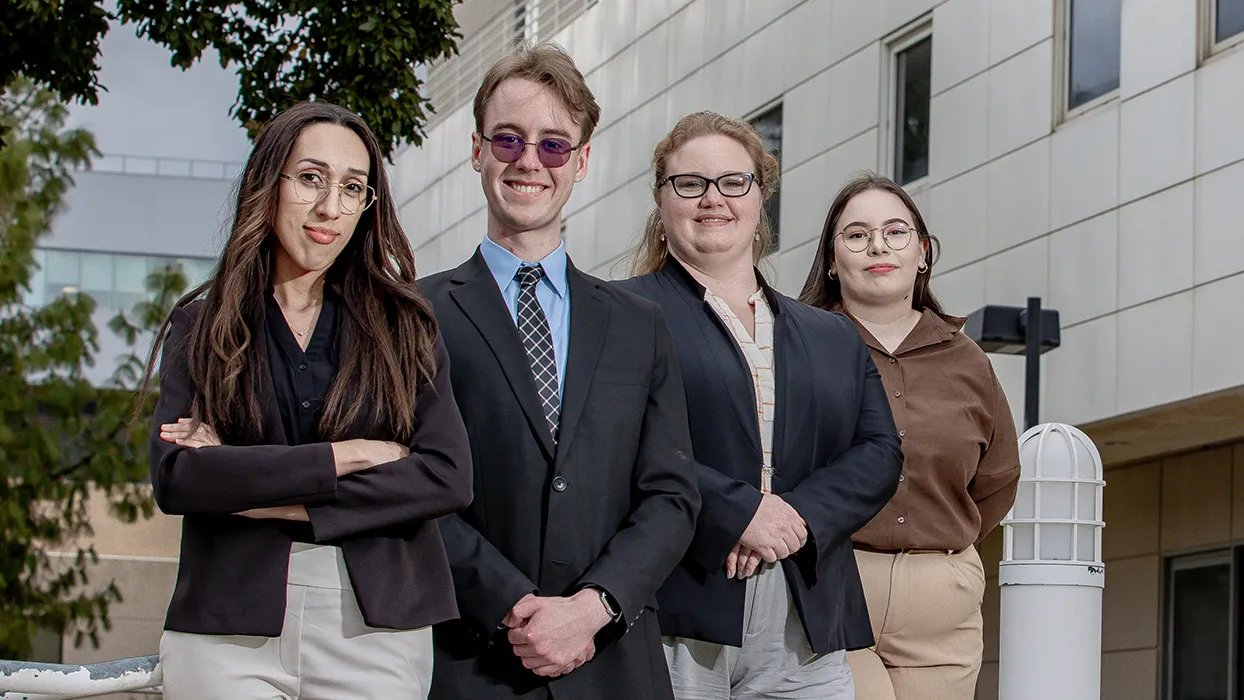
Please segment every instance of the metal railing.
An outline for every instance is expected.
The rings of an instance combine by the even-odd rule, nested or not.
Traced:
[[[430,117],[427,128],[433,127],[462,105],[473,99],[484,74],[492,64],[517,42],[524,40],[536,42],[550,38],[598,0],[517,0],[513,7],[499,12],[476,32],[460,41],[457,55],[429,63],[426,93],[436,113]]]
[[[209,180],[234,180],[241,174],[244,163],[235,161],[222,161],[197,159],[157,157],[117,154],[103,154],[93,160],[89,167],[79,167],[77,171],[86,171],[135,175],[151,175],[165,177],[178,177]]]
[[[162,684],[162,672],[157,655],[152,655],[81,665],[56,664],[0,660],[0,698],[7,700],[67,700],[120,692],[148,692]]]

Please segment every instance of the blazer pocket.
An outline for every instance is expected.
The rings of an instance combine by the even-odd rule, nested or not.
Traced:
[[[648,387],[650,374],[646,369],[630,368],[597,368],[593,378],[593,383],[601,384]]]

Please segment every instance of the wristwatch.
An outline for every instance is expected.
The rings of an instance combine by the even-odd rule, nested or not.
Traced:
[[[599,594],[601,602],[612,619],[616,620],[620,617],[621,611],[616,607],[612,601],[612,597],[602,588],[595,588]]]

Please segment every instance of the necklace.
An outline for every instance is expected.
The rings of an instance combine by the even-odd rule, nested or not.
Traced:
[[[314,305],[311,320],[304,330],[300,331],[294,327],[286,310],[278,300],[278,307],[280,307],[290,330],[299,338],[305,338],[315,325],[318,318],[318,311],[322,303]]]

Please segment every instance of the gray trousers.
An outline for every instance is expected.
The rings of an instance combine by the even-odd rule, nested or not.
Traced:
[[[340,548],[294,543],[291,553],[284,627],[280,637],[232,635],[205,635],[166,631],[160,642],[160,656],[164,677],[163,693],[166,700],[425,700],[430,687],[433,660],[430,628],[406,631],[372,628],[365,625],[347,574]]]
[[[662,638],[676,700],[854,700],[853,676],[842,651],[816,655],[811,649],[790,592],[781,566],[765,566],[764,570],[748,579],[743,621],[743,647],[731,647],[680,637]]]

